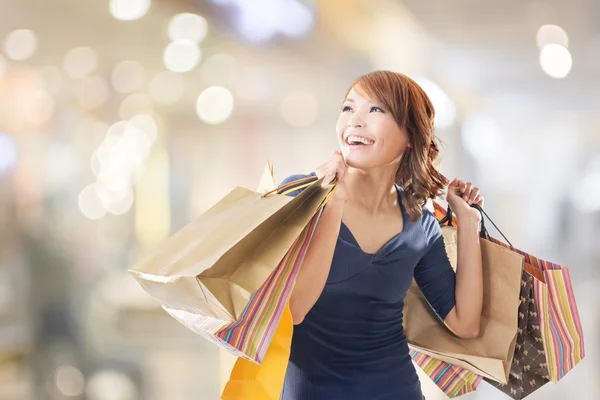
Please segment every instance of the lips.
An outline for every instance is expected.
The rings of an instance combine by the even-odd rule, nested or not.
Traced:
[[[374,140],[371,139],[361,135],[351,134],[347,134],[344,140],[347,145],[354,146],[368,146],[374,144]]]

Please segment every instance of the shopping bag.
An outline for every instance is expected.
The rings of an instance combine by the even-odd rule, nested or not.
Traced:
[[[578,312],[567,267],[541,260],[517,249],[498,240],[490,238],[494,242],[525,256],[524,271],[522,277],[517,341],[509,378],[506,385],[487,379],[488,383],[496,387],[514,399],[522,399],[550,381],[557,382],[585,356],[584,340]],[[454,375],[448,373],[441,378],[427,373],[431,377],[443,381],[448,386],[464,384],[456,372]],[[439,219],[447,219],[448,211],[434,201],[435,216]],[[415,352],[423,364],[437,362],[434,358]],[[439,385],[450,397],[453,393],[445,390]],[[452,221],[455,226],[456,221],[453,217]],[[472,377],[466,379],[473,381]]]
[[[238,355],[260,363],[274,331],[273,323],[277,322],[291,290],[290,283],[298,266],[298,254],[290,253],[295,244],[301,243],[310,232],[305,227],[316,224],[314,218],[319,212],[334,188],[330,185],[322,186],[320,181],[310,180],[301,196],[294,198],[277,194],[262,194],[238,187],[190,224],[163,242],[130,271],[143,288],[157,300],[166,311],[189,328]],[[268,304],[259,297],[269,296],[268,308],[257,308],[256,304]],[[261,325],[252,324],[248,321],[263,321]],[[248,332],[250,325],[255,331]]]
[[[293,320],[287,303],[263,362],[261,365],[254,364],[243,358],[238,358],[230,370],[228,356],[221,357],[221,361],[225,361],[225,365],[221,365],[221,374],[230,377],[222,388],[221,400],[279,400],[281,395],[291,349],[291,344],[293,332]],[[273,177],[273,166],[268,163],[259,186],[259,191],[264,191],[268,193],[276,187]],[[296,181],[286,185],[286,190],[278,191],[283,194],[303,188],[306,183]],[[310,177],[309,181],[316,180],[316,177]],[[308,236],[307,248],[311,237]]]
[[[411,348],[450,364],[464,368],[495,381],[507,383],[517,338],[519,297],[523,264],[523,257],[487,239],[485,227],[482,223],[480,243],[482,256],[484,294],[480,333],[478,337],[473,339],[460,339],[448,330],[434,313],[414,281],[406,294],[404,310],[404,331]],[[450,226],[441,226],[447,253],[453,268],[456,268],[457,250],[457,229]]]

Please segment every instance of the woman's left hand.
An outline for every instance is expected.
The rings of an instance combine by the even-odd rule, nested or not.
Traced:
[[[476,204],[483,208],[484,202],[484,198],[479,193],[479,188],[473,186],[471,182],[465,182],[456,178],[449,184],[446,200],[451,209],[458,219],[465,217],[470,218],[474,218],[480,221],[481,219],[481,213],[475,208],[470,205]]]

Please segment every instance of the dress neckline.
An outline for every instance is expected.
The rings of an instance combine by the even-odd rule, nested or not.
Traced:
[[[406,232],[407,228],[407,224],[409,219],[403,203],[403,190],[396,184],[394,184],[397,194],[398,198],[398,202],[403,216],[403,226],[402,231],[398,233],[392,237],[375,253],[369,253],[363,250],[352,232],[346,224],[342,220],[341,225],[345,230],[348,234],[356,248],[364,255],[369,257],[373,260],[382,254],[385,249],[391,245]]]

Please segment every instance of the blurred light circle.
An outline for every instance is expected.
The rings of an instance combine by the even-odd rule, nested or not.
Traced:
[[[463,121],[461,133],[463,145],[473,158],[479,161],[491,161],[497,157],[502,151],[503,147],[503,136],[499,127],[491,117],[484,115],[474,114],[469,116]]]
[[[226,54],[216,54],[207,58],[204,62],[201,68],[201,73],[203,81],[208,85],[229,85],[235,82],[237,74],[237,64],[235,59],[232,55]]]
[[[36,125],[41,125],[47,122],[53,116],[54,110],[54,101],[50,95],[44,91],[39,91],[31,96],[32,103],[31,106],[27,111],[27,117],[29,121]]]
[[[102,218],[106,214],[106,210],[100,197],[97,183],[94,183],[87,186],[80,192],[78,200],[78,205],[80,210],[84,216],[90,219],[95,220]]]
[[[181,73],[191,71],[200,63],[201,57],[201,50],[195,42],[187,40],[179,40],[170,43],[166,46],[163,56],[163,61],[166,68],[171,71]]]
[[[98,55],[91,47],[77,47],[68,51],[64,59],[64,67],[68,75],[72,78],[81,78],[86,76],[93,72],[97,67]]]
[[[59,68],[55,66],[47,66],[40,68],[39,72],[42,79],[45,87],[49,94],[55,94],[59,93],[62,88],[63,84],[63,77]]]
[[[114,18],[125,21],[136,20],[142,18],[148,11],[151,5],[151,0],[110,0],[110,11]]]
[[[75,89],[75,97],[77,102],[82,108],[90,110],[99,108],[107,102],[109,97],[109,88],[104,79],[98,76],[94,76],[90,77],[86,77],[77,82]]]
[[[122,120],[126,120],[130,119],[137,115],[142,114],[151,114],[153,111],[153,107],[152,100],[146,95],[142,93],[135,93],[137,94],[132,94],[125,98],[122,102],[119,109],[119,114]]]
[[[112,84],[116,91],[124,94],[135,92],[142,87],[144,79],[144,70],[142,65],[137,61],[130,60],[121,62],[115,67],[112,73]]]
[[[134,400],[138,398],[136,386],[128,376],[116,370],[109,369],[105,369],[97,372],[90,377],[86,389],[86,395],[89,400]]]
[[[2,54],[0,54],[0,79],[6,74],[7,68],[7,64],[6,60]]]
[[[278,31],[281,25],[283,2],[276,0],[255,0],[251,2],[244,1],[237,4],[240,8],[238,15],[238,30],[249,40],[255,42],[262,42],[267,40],[274,36]]]
[[[204,90],[198,97],[196,105],[196,110],[197,114],[202,121],[209,124],[218,124],[223,122],[229,118],[233,110],[234,100],[232,93],[227,88],[219,86],[211,86]]]
[[[34,31],[23,29],[13,31],[7,35],[4,43],[4,47],[6,56],[14,60],[22,61],[31,57],[35,51],[37,46],[37,38]]]
[[[567,48],[569,43],[568,36],[565,30],[559,26],[553,25],[542,25],[538,30],[536,36],[536,40],[538,48],[541,49],[545,46],[549,44],[557,44]]]
[[[454,123],[456,118],[456,106],[450,97],[445,93],[441,87],[431,80],[423,77],[418,77],[414,79],[426,93],[433,105],[435,110],[435,119],[434,123],[437,128],[443,129],[451,127]]]
[[[172,104],[178,101],[183,96],[183,78],[181,74],[168,71],[164,71],[153,77],[149,85],[149,96],[156,102],[162,104]]]
[[[118,191],[109,191],[110,202],[107,206],[107,210],[114,215],[120,215],[124,214],[129,211],[132,207],[134,202],[134,196],[132,188],[130,186],[125,189]]]
[[[286,95],[281,104],[280,110],[283,117],[291,126],[302,127],[310,125],[316,120],[318,113],[318,103],[316,98],[311,94],[301,91],[296,91]]]
[[[556,44],[548,44],[542,48],[540,55],[540,64],[543,71],[551,77],[558,79],[565,78],[569,73],[572,67],[572,58],[570,52],[563,46]]]
[[[203,41],[207,35],[208,25],[206,19],[199,15],[190,13],[182,13],[174,16],[171,20],[168,26],[168,36],[172,41],[185,40],[191,41],[199,43]]]
[[[152,116],[145,114],[137,115],[130,119],[130,124],[144,132],[144,133],[149,139],[152,143],[156,140],[158,133],[158,126],[156,122]]]
[[[70,397],[74,397],[79,396],[83,393],[84,385],[84,377],[80,370],[72,366],[61,366],[58,370],[56,374],[56,385],[58,390],[64,395]]]
[[[282,7],[283,9],[281,15],[279,27],[279,31],[288,36],[293,37],[302,37],[309,33],[313,25],[313,15],[306,5],[303,4],[296,0],[290,0],[282,3]]]
[[[6,173],[12,170],[16,167],[18,156],[18,150],[17,145],[15,141],[12,136],[0,131],[0,174]]]

